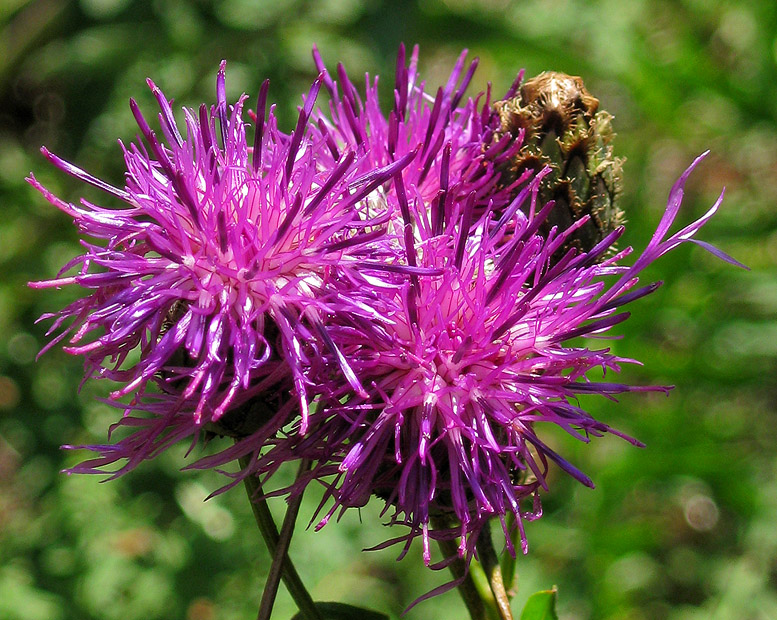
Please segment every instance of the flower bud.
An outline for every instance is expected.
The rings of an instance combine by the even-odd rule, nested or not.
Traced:
[[[494,103],[500,121],[495,139],[499,140],[506,132],[518,139],[520,131],[524,130],[523,145],[519,152],[502,166],[502,182],[505,186],[515,181],[528,169],[538,172],[547,165],[552,170],[543,180],[539,196],[542,205],[553,199],[555,204],[540,232],[546,235],[554,225],[563,231],[587,214],[591,219],[575,232],[562,252],[573,246],[583,252],[588,251],[625,220],[616,203],[620,193],[622,159],[613,156],[611,114],[599,109],[599,101],[588,92],[581,78],[556,72],[544,72],[525,82],[516,96]]]

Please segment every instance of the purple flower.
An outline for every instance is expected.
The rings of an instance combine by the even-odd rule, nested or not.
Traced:
[[[415,54],[408,71],[401,62],[393,110],[387,122],[376,107],[377,92],[368,79],[367,102],[363,107],[341,68],[337,69],[345,95],[341,99],[325,73],[323,80],[333,94],[332,120],[318,123],[351,147],[372,153],[373,165],[386,165],[398,154],[415,154],[411,163],[394,177],[394,186],[381,196],[396,217],[384,256],[384,269],[376,271],[370,287],[348,293],[375,311],[374,317],[333,314],[329,332],[365,391],[356,393],[345,381],[320,399],[306,432],[271,439],[272,448],[260,458],[255,470],[270,472],[289,459],[304,458],[317,462],[307,479],[288,489],[296,494],[312,479],[324,484],[333,503],[317,527],[322,527],[338,510],[363,506],[374,493],[385,499],[391,523],[407,526],[408,533],[387,543],[423,538],[425,564],[430,564],[429,539],[461,536],[460,556],[471,558],[479,532],[492,517],[501,520],[512,553],[506,514],[514,514],[524,551],[528,550],[522,521],[540,516],[538,489],[547,489],[546,476],[551,461],[588,487],[592,480],[543,441],[543,427],[554,424],[582,441],[610,432],[636,445],[640,443],[595,419],[577,403],[579,394],[598,394],[613,400],[616,394],[669,388],[634,386],[595,378],[596,372],[617,373],[623,363],[638,363],[579,340],[612,337],[612,328],[630,316],[622,307],[654,291],[661,283],[638,287],[638,275],[647,265],[685,241],[694,242],[732,264],[737,262],[694,236],[717,210],[723,194],[705,215],[673,235],[668,232],[679,211],[685,182],[701,157],[686,170],[671,191],[666,210],[648,246],[630,266],[625,261],[633,249],[613,249],[625,229],[619,227],[588,251],[560,251],[590,216],[583,217],[566,230],[551,228],[547,236],[537,234],[554,205],[535,204],[544,172],[516,181],[515,199],[505,204],[503,191],[494,182],[493,153],[488,153],[487,109],[476,115],[473,100],[456,109],[460,94],[452,95],[461,68],[458,64],[449,83],[432,102],[415,82]]]
[[[360,283],[361,246],[384,235],[386,216],[364,200],[409,162],[409,157],[397,158],[383,167],[364,163],[366,156],[346,147],[324,166],[318,154],[327,149],[318,132],[309,132],[309,121],[322,79],[316,80],[304,100],[293,134],[280,133],[272,108],[266,113],[267,81],[262,86],[258,100],[254,138],[250,145],[242,112],[245,96],[229,107],[225,95],[225,62],[217,78],[217,106],[184,110],[184,127],[177,125],[169,101],[150,80],[149,84],[159,104],[162,140],[153,132],[132,99],[130,105],[145,142],[122,147],[127,170],[125,189],[115,188],[43,149],[44,155],[57,167],[126,204],[124,208],[106,208],[82,201],[80,207],[58,199],[31,176],[29,182],[72,219],[82,233],[85,252],[68,263],[56,279],[31,284],[35,289],[77,284],[89,294],[56,313],[41,318],[55,318],[49,333],[61,331],[45,349],[68,337],[67,352],[85,356],[86,377],[106,378],[118,384],[110,399],[131,398],[118,425],[131,428],[132,434],[113,445],[86,446],[100,455],[72,471],[91,472],[123,459],[120,474],[183,437],[196,437],[203,428],[244,438],[237,447],[224,452],[226,460],[254,451],[294,414],[300,414],[300,431],[306,430],[309,403],[320,387],[308,378],[324,350],[339,363],[339,372],[357,393],[363,391],[328,333],[327,316],[336,311],[321,292],[328,289],[333,276]]]
[[[554,424],[584,442],[608,432],[640,444],[592,417],[576,402],[579,394],[598,394],[608,398],[629,391],[669,390],[663,387],[645,387],[589,378],[591,371],[618,372],[623,363],[636,363],[580,341],[579,337],[604,338],[630,315],[625,305],[654,291],[660,283],[637,287],[640,270],[684,241],[696,242],[726,261],[737,262],[693,237],[718,208],[720,198],[704,216],[675,234],[667,235],[680,206],[685,181],[698,160],[681,177],[670,194],[669,205],[649,245],[631,266],[624,266],[630,247],[602,260],[624,229],[618,228],[587,254],[570,250],[556,264],[548,260],[586,220],[565,231],[552,230],[547,239],[535,234],[553,204],[526,218],[514,203],[515,228],[508,243],[500,243],[504,229],[486,214],[470,227],[474,196],[454,206],[440,236],[412,224],[429,218],[424,204],[406,205],[415,240],[412,248],[419,266],[439,268],[439,277],[396,277],[365,297],[382,317],[368,327],[344,320],[340,330],[332,329],[333,336],[368,393],[367,398],[343,388],[342,404],[320,409],[311,416],[310,433],[280,443],[264,459],[285,461],[297,455],[319,461],[311,476],[325,481],[335,503],[317,527],[322,527],[338,509],[364,505],[373,492],[386,499],[386,510],[393,509],[391,523],[408,526],[408,534],[393,541],[423,537],[425,563],[430,564],[429,538],[461,536],[460,555],[470,558],[479,532],[492,517],[501,519],[509,548],[511,544],[505,516],[515,514],[524,552],[528,549],[521,521],[539,516],[538,488],[547,490],[546,477],[550,460],[585,485],[593,487],[592,480],[543,441],[543,427]],[[434,517],[455,518],[458,527],[432,531]],[[530,508],[522,505],[522,499],[533,496]],[[538,179],[532,182],[530,194],[536,194]]]

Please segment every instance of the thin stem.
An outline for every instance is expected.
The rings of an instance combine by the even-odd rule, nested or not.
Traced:
[[[482,529],[478,537],[476,544],[479,559],[484,569],[489,581],[489,583],[498,607],[500,620],[513,620],[512,612],[510,606],[510,600],[504,587],[500,565],[493,544],[489,524],[486,524]]]
[[[280,536],[268,506],[263,497],[263,492],[260,484],[256,476],[250,475],[243,479],[259,530],[270,553],[274,557],[279,544]],[[283,580],[286,586],[300,611],[307,620],[322,620],[313,600],[301,580],[288,555],[286,553],[281,566]],[[240,457],[240,467],[246,469],[250,464],[250,456]]]
[[[458,545],[455,539],[444,540],[440,539],[438,543],[445,557],[456,557],[449,567],[456,580],[464,578],[457,588],[468,610],[472,620],[502,620],[502,616],[487,577],[482,567],[478,561],[473,559],[468,568],[464,560],[458,556]],[[442,517],[431,518],[435,529],[442,530],[451,528],[451,522]]]
[[[278,588],[283,571],[284,560],[288,557],[288,552],[302,499],[302,493],[298,493],[290,502],[282,525],[277,546],[274,555],[270,571],[265,584],[257,620],[269,620],[277,594]],[[308,469],[310,464],[309,460],[302,460],[298,474],[298,478]]]
[[[481,564],[476,559],[472,559],[468,571],[477,590],[486,607],[486,612],[489,620],[502,620],[501,613],[493,593],[487,576]]]
[[[448,566],[456,579],[465,578],[457,588],[468,610],[472,620],[487,620],[486,608],[480,593],[471,575],[467,570],[464,560],[457,555],[458,551],[458,546],[453,539],[438,540],[438,543],[445,557],[449,557],[456,555],[455,560]]]

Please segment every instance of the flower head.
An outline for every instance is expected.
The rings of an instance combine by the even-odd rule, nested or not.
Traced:
[[[88,375],[110,379],[118,384],[110,399],[131,398],[120,424],[136,430],[116,445],[91,446],[100,457],[75,469],[88,472],[125,458],[124,471],[182,437],[197,435],[203,428],[247,438],[240,450],[254,450],[294,413],[301,413],[301,429],[306,427],[308,402],[318,388],[306,378],[324,348],[339,361],[342,376],[350,377],[357,392],[362,391],[325,328],[326,316],[337,310],[321,295],[338,276],[358,283],[361,246],[385,233],[380,214],[367,210],[365,197],[389,179],[410,160],[402,157],[381,168],[363,164],[365,156],[345,148],[329,166],[322,165],[317,154],[326,147],[318,133],[309,132],[309,121],[322,79],[316,80],[305,99],[293,134],[280,133],[272,108],[266,112],[267,81],[259,93],[254,140],[250,144],[243,116],[244,95],[231,107],[225,97],[225,63],[217,78],[217,106],[185,109],[183,129],[176,123],[170,103],[152,81],[148,82],[160,106],[161,140],[152,130],[134,101],[129,102],[145,142],[122,146],[127,170],[124,189],[114,187],[42,149],[56,166],[126,204],[125,208],[106,208],[84,201],[78,206],[60,201],[31,176],[30,183],[73,219],[84,237],[85,252],[67,264],[57,279],[32,283],[37,288],[78,285],[89,293],[56,314],[50,333],[62,329],[47,348],[69,336],[66,352],[84,356]]]

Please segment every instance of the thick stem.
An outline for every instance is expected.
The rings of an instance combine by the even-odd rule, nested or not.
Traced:
[[[263,497],[263,492],[256,476],[250,475],[244,478],[245,487],[251,504],[258,527],[270,554],[274,557],[279,546],[280,536],[268,506]],[[281,576],[288,590],[301,612],[307,620],[322,620],[313,600],[303,584],[287,553],[284,553],[281,565]],[[251,464],[248,456],[240,458],[240,467],[246,469]]]
[[[508,596],[503,582],[501,570],[497,555],[494,549],[489,524],[486,524],[482,529],[478,537],[476,544],[479,559],[486,573],[492,591],[498,607],[500,620],[513,620],[512,612],[510,606],[510,600]]]

